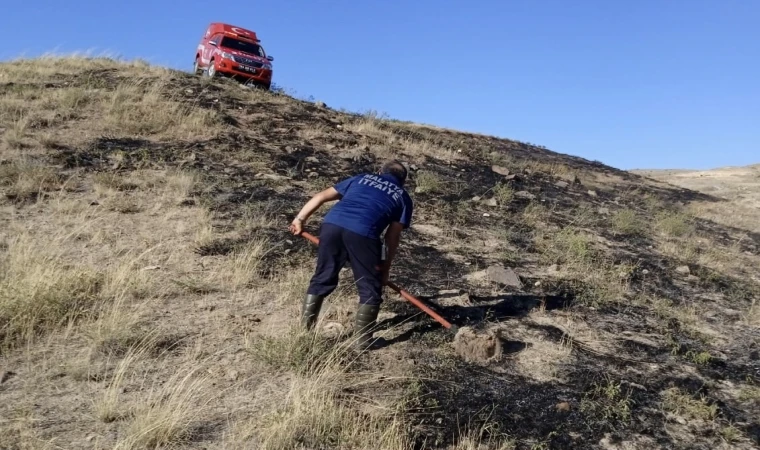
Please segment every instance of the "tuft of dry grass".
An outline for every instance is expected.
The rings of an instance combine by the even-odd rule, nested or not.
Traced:
[[[497,427],[487,421],[477,428],[469,428],[465,433],[461,433],[455,444],[450,450],[516,450],[517,441],[509,437],[498,431]]]
[[[263,267],[264,257],[272,248],[266,238],[257,238],[234,250],[219,267],[213,275],[214,284],[221,286],[226,289],[237,290],[248,287],[253,282],[260,279]]]
[[[658,214],[655,219],[655,228],[659,231],[667,236],[674,237],[684,237],[693,235],[696,231],[691,218],[683,213],[672,211],[666,211]]]
[[[133,366],[146,356],[152,346],[153,337],[146,336],[142,341],[136,342],[128,347],[123,357],[116,366],[101,398],[95,401],[93,405],[96,417],[102,421],[108,423],[128,417],[129,413],[125,408],[121,394],[125,385],[133,371]]]
[[[415,193],[442,193],[445,186],[444,180],[437,174],[431,171],[420,171],[415,177]]]
[[[136,408],[132,412],[130,420],[126,427],[124,435],[115,445],[113,449],[124,450],[133,450],[148,448],[162,448],[180,444],[188,438],[193,426],[198,423],[204,412],[204,407],[211,398],[211,393],[208,380],[198,375],[200,368],[196,367],[180,368],[164,383],[159,387],[150,391],[147,398]]]
[[[619,234],[633,236],[640,236],[645,234],[646,230],[646,224],[638,216],[635,211],[628,209],[622,209],[614,212],[611,217],[611,224],[614,231]]]
[[[365,404],[360,398],[344,395],[350,390],[380,382],[381,376],[377,374],[354,374],[349,369],[351,365],[350,350],[351,340],[336,345],[299,328],[294,327],[283,335],[272,338],[263,338],[252,343],[251,351],[254,356],[279,371],[283,370],[294,371],[283,400],[270,413],[257,416],[238,430],[237,445],[270,450],[287,450],[295,448],[408,449],[413,448],[407,429],[399,415],[398,408],[372,408],[370,403]]]
[[[32,198],[41,193],[49,192],[58,189],[62,186],[62,179],[52,168],[42,163],[32,159],[26,158],[14,160],[7,164],[0,165],[0,186],[5,192],[5,196],[10,198],[27,199]]]
[[[703,396],[697,398],[682,391],[679,388],[675,387],[665,390],[662,394],[662,405],[665,410],[688,419],[707,421],[711,421],[716,418],[718,411],[718,405],[711,403]]]
[[[97,303],[104,279],[102,274],[85,266],[70,264],[64,257],[64,249],[67,241],[74,237],[69,235],[45,237],[25,233],[11,238],[6,253],[0,256],[0,339],[8,346],[32,339],[36,334],[61,326],[84,315],[89,314]]]
[[[494,198],[496,198],[500,206],[504,207],[510,203],[514,197],[514,191],[509,185],[500,183],[493,187],[493,192]]]
[[[585,393],[580,405],[581,411],[607,421],[612,420],[618,420],[626,422],[630,419],[632,402],[630,395],[630,390],[624,391],[621,384],[609,378],[600,383],[593,383],[590,390]]]

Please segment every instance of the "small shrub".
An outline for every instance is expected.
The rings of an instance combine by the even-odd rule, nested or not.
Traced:
[[[550,236],[548,240],[543,240],[539,242],[539,249],[543,251],[542,259],[547,263],[554,263],[565,264],[575,268],[585,268],[595,259],[596,252],[592,245],[590,236],[578,229],[573,227],[566,227]]]
[[[7,251],[0,260],[0,341],[4,341],[7,345],[13,345],[87,314],[96,302],[103,283],[103,276],[89,268],[72,265],[63,258],[63,252],[59,243],[43,240],[27,234],[14,238],[10,243]]]
[[[132,412],[132,416],[123,436],[117,443],[114,448],[120,450],[134,450],[146,448],[163,448],[183,443],[192,427],[197,421],[204,410],[202,406],[210,399],[211,392],[206,379],[196,375],[197,368],[179,370],[159,388],[151,392],[143,404]]]
[[[705,420],[706,421],[714,420],[718,412],[718,408],[716,404],[710,404],[704,396],[697,399],[690,395],[682,392],[679,388],[675,387],[667,390],[662,393],[662,397],[663,407],[665,410],[689,419]]]
[[[416,184],[415,193],[442,193],[444,186],[444,182],[438,174],[428,171],[422,171],[417,174],[415,182]]]
[[[130,191],[138,189],[139,185],[118,174],[112,173],[101,172],[93,175],[93,181],[96,187],[100,187],[106,190],[125,191]]]
[[[326,364],[333,364],[337,362],[329,357],[334,350],[329,341],[318,334],[308,332],[299,328],[293,327],[283,334],[277,337],[262,336],[255,339],[249,346],[249,351],[258,359],[274,369],[279,370],[286,370],[305,375],[318,372]]]
[[[504,206],[508,205],[512,200],[514,196],[514,192],[512,188],[505,184],[497,184],[493,189],[494,198],[496,198],[500,206]]]
[[[531,202],[522,212],[522,219],[524,223],[534,228],[539,228],[547,224],[551,216],[551,212],[547,207],[540,203],[536,202]]]
[[[682,213],[666,212],[658,215],[656,221],[656,229],[668,236],[676,237],[680,237],[692,235],[695,231],[695,229],[688,216]]]
[[[61,184],[61,178],[52,168],[33,160],[19,160],[8,164],[0,165],[0,186],[6,187],[6,196],[10,198],[26,199],[31,198],[41,193],[49,192],[60,188]]]
[[[630,397],[630,391],[624,392],[620,383],[616,383],[609,378],[605,383],[594,383],[590,391],[586,393],[581,401],[580,409],[586,414],[591,414],[605,421],[616,420],[627,422],[631,416],[631,409],[632,401]]]
[[[640,236],[644,234],[646,229],[645,223],[640,219],[632,209],[622,209],[615,212],[611,217],[611,224],[614,231],[619,234],[634,236]]]

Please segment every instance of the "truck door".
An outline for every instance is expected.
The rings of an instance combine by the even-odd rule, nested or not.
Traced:
[[[216,34],[204,45],[202,57],[204,64],[208,64],[214,51],[217,49],[222,36],[221,34]],[[210,42],[215,42],[216,46],[210,44]]]

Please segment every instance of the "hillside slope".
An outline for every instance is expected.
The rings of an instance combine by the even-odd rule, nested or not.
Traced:
[[[143,64],[78,58],[9,61],[0,65],[0,290],[0,448],[409,449],[688,449],[757,448],[760,441],[760,274],[760,232],[701,218],[689,206],[726,204],[725,200],[520,142],[336,111],[280,94],[248,90],[225,80],[209,80]],[[285,228],[310,195],[346,176],[373,169],[389,157],[399,157],[413,169],[409,186],[416,208],[413,227],[404,237],[392,279],[457,324],[500,333],[505,353],[497,360],[470,363],[455,353],[443,328],[389,291],[380,318],[382,348],[358,355],[349,345],[356,297],[349,270],[324,310],[316,335],[298,330],[299,305],[314,266],[315,248]],[[513,268],[520,282],[502,284],[491,267]],[[318,216],[306,228],[318,235]]]

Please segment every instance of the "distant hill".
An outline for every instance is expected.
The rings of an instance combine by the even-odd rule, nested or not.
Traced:
[[[711,205],[714,213],[714,219],[760,232],[760,163],[746,166],[717,168],[709,170],[682,170],[678,169],[654,170],[631,170],[630,172],[644,176],[665,183],[697,191],[729,200],[731,207],[727,209],[725,204],[717,204]]]

